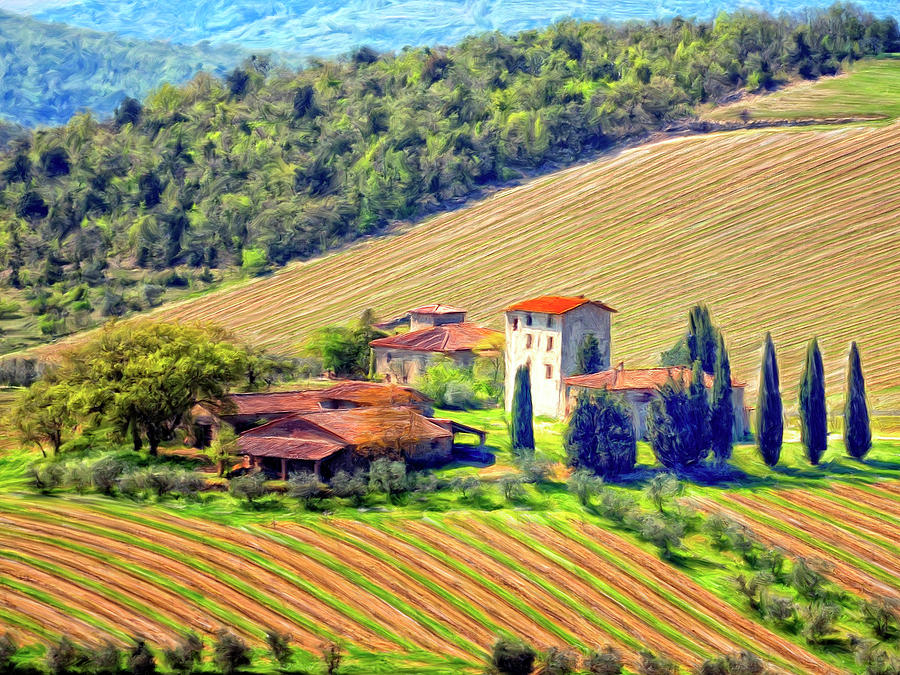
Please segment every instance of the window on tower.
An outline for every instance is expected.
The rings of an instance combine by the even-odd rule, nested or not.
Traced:
[[[517,317],[513,319],[512,328],[513,331],[517,331],[518,329],[519,320]]]
[[[547,341],[547,351],[552,351],[553,347],[553,338],[552,336],[548,336]]]
[[[526,335],[526,348],[531,348],[532,346],[533,337],[531,334],[527,334],[529,335]]]
[[[552,365],[546,364],[545,367],[545,375],[546,379],[552,379],[553,375],[553,372]]]

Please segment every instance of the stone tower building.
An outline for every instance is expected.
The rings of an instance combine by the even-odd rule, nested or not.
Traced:
[[[603,362],[602,369],[610,368],[610,315],[616,310],[599,301],[590,300],[584,297],[543,296],[514,304],[505,310],[506,323],[505,330],[506,345],[505,362],[505,406],[507,411],[511,410],[515,375],[521,365],[530,365],[531,387],[534,414],[560,418],[565,415],[566,405],[565,378],[575,373],[576,353],[585,335],[592,333],[598,341]]]

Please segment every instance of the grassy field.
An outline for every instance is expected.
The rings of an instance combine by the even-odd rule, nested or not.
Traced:
[[[796,84],[774,93],[761,96],[753,96],[730,105],[709,109],[703,118],[722,121],[740,119],[745,110],[749,113],[749,119],[772,120],[829,119],[854,118],[893,119],[900,116],[900,98],[897,93],[900,89],[900,54],[893,57],[877,60],[864,60],[851,65],[848,71],[838,76]]]
[[[270,498],[253,507],[239,505],[226,494],[211,493],[194,500],[167,499],[142,502],[68,493],[41,496],[25,489],[23,476],[28,453],[8,453],[0,459],[0,599],[0,621],[22,641],[53,640],[61,631],[88,645],[105,638],[124,644],[135,633],[166,646],[188,629],[208,637],[225,625],[261,651],[265,629],[272,627],[290,633],[303,651],[299,662],[313,666],[320,644],[337,639],[348,647],[347,673],[400,672],[447,673],[478,671],[495,636],[503,631],[526,636],[538,646],[567,645],[584,650],[605,644],[618,646],[632,670],[642,646],[666,655],[688,669],[710,656],[740,649],[753,649],[786,673],[835,672],[854,667],[850,652],[812,648],[798,635],[759,620],[734,591],[731,579],[741,568],[735,555],[714,550],[700,534],[689,537],[674,564],[661,559],[656,549],[591,507],[583,508],[566,489],[564,471],[508,504],[498,492],[464,496],[452,490],[405,498],[400,505],[376,497],[359,510],[333,500],[308,512],[291,500]],[[847,459],[839,442],[832,442],[821,467],[807,466],[798,443],[786,443],[781,466],[772,471],[761,462],[752,445],[737,446],[733,464],[746,475],[738,484],[688,486],[683,497],[703,511],[727,513],[750,526],[762,540],[793,555],[826,560],[833,581],[855,595],[900,598],[900,481],[899,442],[878,441],[866,464]],[[437,473],[442,479],[471,473],[489,481],[512,469],[512,457],[499,410],[442,413],[485,428],[499,461],[491,467],[452,466]],[[538,449],[553,461],[563,458],[559,422],[536,421]],[[865,627],[848,614],[838,629],[864,635]],[[654,461],[647,445],[639,445],[639,464],[649,472]],[[614,488],[640,498],[644,480]]]

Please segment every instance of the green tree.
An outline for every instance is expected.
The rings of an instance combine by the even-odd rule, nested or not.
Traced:
[[[20,438],[23,442],[32,444],[39,448],[45,457],[47,447],[54,456],[58,452],[63,442],[65,433],[72,430],[75,425],[75,416],[73,412],[71,402],[72,389],[67,383],[58,381],[52,373],[44,379],[36,382],[18,396],[10,414],[10,419]]]
[[[323,498],[327,493],[327,486],[319,480],[315,473],[307,471],[304,471],[291,474],[288,483],[288,492],[289,496],[302,502],[308,510],[314,501]]]
[[[492,648],[491,663],[498,673],[502,675],[528,675],[532,672],[537,654],[533,648],[521,640],[510,637],[502,637],[496,640]]]
[[[827,416],[823,359],[816,339],[813,338],[808,347],[800,382],[799,404],[801,431],[801,439],[808,459],[812,465],[818,464],[827,447]]]
[[[577,397],[575,407],[568,421],[563,440],[568,459],[568,465],[576,469],[587,469],[604,478],[614,477],[632,470],[635,466],[637,449],[631,417],[623,401],[604,389],[592,395],[582,391]]]
[[[621,675],[623,668],[623,663],[621,655],[617,650],[607,644],[602,650],[595,650],[590,652],[584,661],[584,665],[585,669],[589,675]]]
[[[213,660],[219,672],[225,675],[233,675],[243,667],[251,664],[250,650],[243,640],[230,631],[224,630],[219,630],[216,635],[216,640],[213,647]]]
[[[675,471],[690,469],[700,463],[708,454],[708,444],[704,444],[704,433],[698,422],[698,407],[681,381],[677,382],[670,377],[660,389],[658,396],[651,401],[647,409],[647,438],[658,461],[666,468]]]
[[[697,359],[693,363],[691,381],[688,388],[688,393],[690,401],[690,417],[689,424],[695,431],[697,445],[704,459],[708,453],[711,442],[710,407],[705,382],[706,373],[702,368],[701,360]]]
[[[0,638],[0,673],[9,673],[14,672],[13,660],[18,651],[18,646],[13,637],[8,633],[4,633]]]
[[[192,672],[195,667],[199,665],[202,659],[203,643],[201,639],[194,633],[188,633],[182,637],[175,646],[164,650],[163,655],[167,665],[175,673],[184,674]]]
[[[576,353],[576,369],[574,374],[587,374],[599,372],[603,369],[604,365],[599,343],[596,337],[593,333],[588,333],[584,335]]]
[[[248,474],[231,479],[229,486],[229,491],[233,497],[240,499],[246,499],[249,504],[253,505],[257,499],[264,497],[268,492],[265,475],[261,472],[257,472]]]
[[[734,414],[730,362],[721,332],[718,338],[712,395],[710,422],[711,448],[716,461],[721,464],[727,461],[732,455]]]
[[[348,326],[328,326],[318,329],[305,344],[304,351],[309,356],[320,358],[325,369],[338,376],[351,377],[365,377],[369,374],[371,353],[370,342],[386,334],[374,328],[374,315],[371,309],[364,312],[357,321]]]
[[[693,362],[699,359],[704,372],[713,373],[715,368],[719,331],[712,322],[708,308],[703,304],[697,304],[690,308],[688,318],[688,328],[685,334],[672,348],[661,355],[661,363],[665,366],[691,366]]]
[[[535,447],[533,428],[533,413],[530,378],[530,368],[526,364],[519,367],[516,373],[512,402],[511,421],[511,444],[514,453],[533,451]]]
[[[130,432],[136,447],[140,447],[142,434],[146,438],[150,453],[155,455],[160,443],[173,437],[176,429],[183,424],[194,405],[205,402],[225,407],[230,387],[240,382],[245,371],[246,354],[226,333],[211,326],[188,325],[142,321],[104,327],[99,336],[67,353],[62,366],[54,375],[57,380],[72,390],[69,398],[72,407],[84,421],[92,421],[98,426],[109,425],[123,437]]]
[[[760,376],[756,422],[757,422],[757,442],[761,456],[767,465],[771,467],[775,466],[778,462],[780,455],[783,437],[783,422],[782,403],[779,385],[779,375],[774,344],[771,335],[767,332],[765,340]]]
[[[857,459],[863,459],[871,447],[871,430],[865,390],[865,385],[859,352],[856,342],[852,342],[849,355],[847,381],[847,392],[844,413],[844,442],[848,454]]]
[[[273,629],[268,629],[265,636],[267,645],[272,658],[283,668],[287,666],[292,657],[292,651],[290,646],[291,636]]]
[[[203,454],[216,465],[217,473],[220,477],[224,475],[227,463],[236,458],[238,448],[237,435],[232,427],[226,423],[221,423],[217,431],[216,436],[212,441],[209,446],[203,449]]]

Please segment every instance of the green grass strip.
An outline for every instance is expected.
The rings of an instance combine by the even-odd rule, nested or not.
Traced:
[[[114,555],[99,551],[74,542],[45,535],[15,531],[15,536],[37,541],[82,554],[109,566],[114,567],[154,585],[167,590],[183,597],[199,608],[212,614],[222,622],[242,629],[248,634],[264,639],[264,632],[245,618],[211,601],[204,595],[179,583],[167,576],[162,584],[160,575],[149,571],[139,566],[120,559]],[[37,520],[42,514],[30,513]],[[45,517],[44,522],[51,519]]]
[[[742,648],[755,652],[766,659],[794,672],[801,672],[796,665],[779,657],[766,652],[742,633],[731,629],[731,627],[698,610],[695,606],[670,593],[660,584],[642,572],[640,568],[615,555],[579,532],[568,522],[555,519],[543,518],[542,522],[562,535],[580,544],[592,552],[626,572],[645,586],[667,600],[672,604]],[[751,617],[747,617],[742,607],[736,605],[726,598],[721,598],[724,602],[753,622],[758,623]]]
[[[255,588],[230,574],[215,568],[202,561],[175,550],[125,533],[88,524],[73,518],[66,524],[75,528],[137,547],[185,564],[229,586],[234,590],[305,628],[314,634],[333,641],[339,641],[339,638],[328,630],[255,589]],[[257,630],[256,635],[263,635],[263,631]]]
[[[460,611],[484,626],[484,627],[495,634],[503,629],[470,603],[463,602],[454,594],[391,554],[377,547],[371,545],[362,539],[344,532],[339,529],[327,524],[307,522],[306,526],[324,535],[343,542],[351,546],[356,547],[406,575],[439,596]]]
[[[519,574],[533,583],[592,623],[599,627],[622,644],[636,651],[643,649],[644,645],[630,635],[626,633],[580,603],[573,602],[572,597],[552,584],[509,556],[497,550],[456,526],[441,521],[442,527],[452,536],[457,538]]]
[[[613,586],[542,544],[515,527],[509,527],[509,523],[504,523],[495,517],[488,517],[483,520],[489,524],[494,522],[501,531],[550,561],[581,579],[637,617],[646,624],[676,643],[684,647],[689,651],[706,658],[713,656],[712,652],[694,643],[682,633],[669,624],[658,619],[646,609],[637,605],[629,598],[621,593]]]
[[[185,632],[184,626],[161,614],[154,609],[136,600],[98,582],[85,577],[71,570],[65,569],[55,564],[20,553],[0,548],[0,557],[15,560],[30,566],[71,582],[86,589],[91,590],[106,598],[154,621],[178,632]]]
[[[132,636],[108,623],[103,619],[90,614],[82,610],[65,604],[48,593],[0,574],[0,585],[23,594],[32,599],[58,610],[67,616],[75,618],[90,626],[108,634],[116,637],[125,642],[129,642]]]
[[[13,626],[30,632],[48,641],[55,641],[59,639],[59,634],[49,630],[30,617],[7,607],[0,606],[0,623],[9,626]]]
[[[900,526],[900,519],[892,514],[878,510],[864,505],[858,504],[847,498],[821,489],[816,489],[811,491],[812,494],[836,504],[848,510],[867,516],[876,520],[881,520],[891,525]],[[875,491],[869,490],[864,490],[876,496],[880,496]],[[856,485],[855,487],[862,490],[862,485]],[[900,509],[900,500],[897,504],[898,511]]]
[[[379,523],[377,529],[421,550],[471,579],[551,633],[555,635],[567,644],[574,644],[584,648],[583,643],[577,638],[555,624],[542,614],[505,589],[499,586],[465,564],[445,554],[422,541],[403,532]]]
[[[896,577],[865,561],[852,555],[837,547],[817,539],[798,529],[788,525],[775,518],[763,515],[743,505],[730,501],[723,497],[710,493],[709,498],[724,507],[740,513],[749,519],[754,520],[778,530],[793,538],[800,540],[812,547],[820,549],[829,553],[849,564],[862,570],[893,587],[900,588]]]
[[[290,537],[273,532],[257,531],[260,534],[284,546],[316,561],[342,576],[360,588],[367,591],[414,620],[438,636],[454,644],[474,656],[483,656],[484,652],[481,648],[455,633],[444,625],[372,582],[363,575],[336,560],[333,556]]]
[[[489,630],[495,632],[502,629],[487,616],[469,603],[461,601],[456,595],[392,554],[368,543],[355,535],[348,534],[328,524],[316,523],[305,523],[309,527],[364,551],[402,572],[444,599],[462,612],[468,615]]]
[[[221,540],[208,537],[172,524],[145,518],[129,513],[111,513],[108,508],[101,506],[96,510],[127,519],[134,523],[150,528],[159,530],[197,542],[212,548],[224,551],[245,559],[293,584],[333,609],[384,638],[408,650],[416,650],[420,648],[409,640],[400,636],[313,584],[265,557],[244,547]],[[285,606],[284,611],[290,612],[292,617],[297,615]]]
[[[804,515],[815,520],[835,527],[857,537],[864,539],[894,555],[900,555],[900,548],[882,537],[862,531],[855,526],[841,522],[819,513],[805,506],[799,505],[775,495],[760,495],[756,497],[767,502]]]

